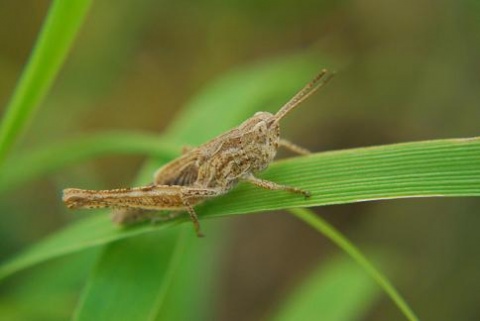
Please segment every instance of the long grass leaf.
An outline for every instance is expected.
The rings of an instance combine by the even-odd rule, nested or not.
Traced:
[[[313,194],[309,199],[279,191],[269,191],[242,184],[228,194],[199,206],[197,210],[201,219],[290,208],[352,203],[373,200],[416,197],[469,196],[480,196],[480,138],[425,141],[321,153],[279,161],[272,165],[261,177],[281,183],[304,188]],[[187,220],[185,218],[156,225],[149,224],[123,229],[112,226],[105,214],[94,216],[67,227],[2,265],[0,269],[0,278],[51,258],[75,252],[90,247],[141,234],[163,229]]]
[[[366,257],[359,249],[331,225],[320,217],[315,215],[311,210],[298,208],[290,210],[294,215],[324,235],[351,257],[354,261],[360,265],[363,269],[386,293],[409,321],[417,321],[418,319],[416,315],[396,289],[390,282]]]
[[[276,321],[317,320],[340,321],[354,321],[364,319],[367,312],[378,300],[381,294],[381,290],[370,277],[353,262],[344,256],[342,257],[336,257],[325,262],[322,261],[315,270],[310,273],[300,285],[288,294],[288,297],[279,304],[279,309],[271,319]]]
[[[54,0],[52,4],[34,49],[25,68],[8,105],[4,116],[0,124],[0,163],[2,163],[11,147],[15,141],[23,131],[40,103],[47,93],[65,59],[70,48],[90,6],[92,0],[72,0],[68,1]]]

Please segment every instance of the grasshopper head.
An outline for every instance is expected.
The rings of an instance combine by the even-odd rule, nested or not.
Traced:
[[[275,157],[280,139],[280,127],[276,119],[275,115],[267,112],[258,112],[241,125],[241,130],[245,133],[246,139],[249,143],[253,153],[263,155],[260,157],[265,157],[265,162],[270,162]]]
[[[278,139],[280,135],[280,130],[279,125],[277,120],[276,122],[276,116],[268,112],[256,112],[252,118],[253,122],[253,131],[257,133],[261,136],[265,136],[272,139],[276,137]]]
[[[276,116],[268,112],[258,112],[239,126],[238,130],[246,135],[246,141],[249,141],[257,145],[264,145],[278,147],[278,143],[280,134],[280,130],[278,122],[276,122]]]

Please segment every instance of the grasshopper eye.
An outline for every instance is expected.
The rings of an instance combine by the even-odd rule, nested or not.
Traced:
[[[263,121],[261,121],[257,123],[253,128],[253,129],[255,132],[259,132],[261,134],[265,133],[267,129],[266,123]]]

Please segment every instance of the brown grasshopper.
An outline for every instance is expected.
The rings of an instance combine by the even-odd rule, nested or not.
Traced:
[[[227,193],[241,180],[265,189],[286,191],[310,197],[310,193],[295,187],[279,184],[258,178],[255,174],[265,169],[273,160],[280,145],[298,154],[309,154],[307,150],[288,141],[280,138],[279,121],[330,79],[334,75],[323,69],[316,77],[292,98],[275,114],[267,112],[258,112],[238,126],[198,147],[185,150],[182,156],[168,163],[155,172],[153,184],[147,186],[108,190],[87,190],[71,188],[63,190],[63,200],[68,208],[113,208],[112,219],[115,223],[122,225],[153,218],[152,212],[160,210],[170,210],[174,213],[164,218],[170,219],[183,211],[187,211],[193,223],[198,236],[202,236],[197,215],[193,207],[205,200]]]

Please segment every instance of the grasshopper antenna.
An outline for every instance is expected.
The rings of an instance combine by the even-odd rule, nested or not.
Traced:
[[[316,91],[320,88],[324,86],[334,75],[334,73],[330,73],[327,69],[323,69],[315,78],[302,89],[284,105],[280,109],[275,115],[275,123],[277,123],[285,116],[309,97]]]

